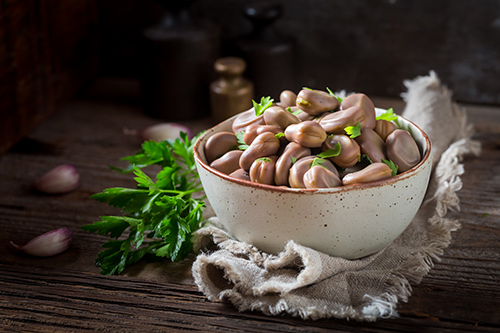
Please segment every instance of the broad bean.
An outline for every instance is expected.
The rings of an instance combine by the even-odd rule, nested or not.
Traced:
[[[252,143],[243,153],[240,159],[240,167],[244,170],[249,170],[252,164],[257,158],[275,155],[278,151],[280,147],[280,142],[276,135],[270,132],[266,132],[259,135],[254,139]]]
[[[392,176],[392,170],[387,164],[379,162],[371,164],[359,171],[351,173],[346,174],[342,179],[343,185],[350,185],[358,183],[365,183],[369,182],[376,181],[388,178]]]
[[[295,142],[305,147],[312,148],[316,147],[320,147],[326,139],[327,135],[325,131],[321,125],[316,122],[312,121],[305,121],[297,124],[293,124],[289,126],[285,129],[285,136],[287,140]]]
[[[387,157],[395,163],[398,167],[398,172],[404,172],[410,169],[415,166],[420,162],[421,158],[420,152],[418,147],[415,141],[407,130],[397,129],[388,136],[386,140],[387,153]]]
[[[365,114],[366,120],[367,121],[365,126],[372,129],[375,127],[376,119],[375,108],[373,103],[370,98],[364,94],[360,93],[352,94],[343,99],[340,106],[341,110],[345,110],[354,106],[357,106],[362,108]]]
[[[357,106],[354,106],[347,109],[331,113],[326,115],[320,119],[319,123],[325,130],[329,134],[345,134],[344,129],[349,126],[356,126],[359,122],[362,129],[366,126],[367,122],[364,110]]]
[[[234,133],[228,132],[219,132],[210,137],[207,141],[205,145],[205,150],[204,148],[206,158],[208,163],[212,163],[213,161],[229,151],[236,148],[238,145],[237,139]]]
[[[238,150],[231,150],[212,162],[209,166],[219,171],[229,175],[230,174],[239,168],[239,162],[240,158],[244,151]]]
[[[327,111],[334,110],[339,107],[339,103],[336,97],[324,91],[316,90],[304,89],[299,92],[296,101],[296,105],[303,111],[309,114],[314,116],[319,115]]]

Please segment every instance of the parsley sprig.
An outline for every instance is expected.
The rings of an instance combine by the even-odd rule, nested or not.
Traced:
[[[258,103],[253,100],[252,101],[252,102],[256,116],[259,116],[264,113],[263,112],[273,104],[274,100],[269,96],[265,97],[261,97],[260,103]]]
[[[383,120],[390,121],[397,120],[398,118],[398,116],[393,112],[393,108],[389,108],[382,114],[376,117],[376,120]]]
[[[396,176],[398,171],[398,166],[391,160],[385,159],[380,160],[385,164],[389,166],[391,170],[391,176]]]
[[[245,132],[243,131],[235,134],[237,139],[238,146],[237,148],[244,151],[244,150],[248,149],[249,145],[246,144],[244,140],[244,138]]]
[[[354,126],[348,126],[344,128],[345,133],[351,138],[355,138],[361,135],[361,127],[360,122],[356,122],[358,123]]]
[[[337,101],[338,99],[339,104],[341,104],[343,100],[344,99],[340,97],[335,95],[333,91],[331,91],[328,87],[326,88],[329,94],[335,97],[336,97]]]
[[[99,253],[95,262],[101,269],[101,274],[109,275],[121,273],[129,265],[135,263],[144,257],[165,257],[175,261],[181,261],[192,249],[191,234],[200,227],[203,220],[204,197],[197,199],[192,195],[203,190],[196,169],[193,153],[193,147],[197,137],[190,140],[185,132],[174,141],[147,141],[142,144],[142,149],[134,155],[121,159],[130,162],[125,169],[112,168],[117,171],[134,173],[138,188],[126,188],[118,187],[106,189],[102,192],[92,195],[93,199],[120,209],[124,216],[102,216],[101,220],[82,227],[83,230],[109,236],[112,240],[106,242],[101,246],[105,249]],[[144,172],[142,168],[158,164],[161,168],[154,180]]]
[[[318,157],[322,158],[326,158],[335,157],[341,154],[341,147],[340,142],[337,142],[333,148],[334,149],[328,149],[317,155]]]

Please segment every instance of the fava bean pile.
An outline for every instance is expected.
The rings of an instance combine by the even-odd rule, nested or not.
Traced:
[[[297,188],[327,188],[381,180],[409,170],[420,162],[421,156],[418,146],[408,131],[397,128],[393,120],[398,118],[390,110],[377,118],[373,102],[365,94],[352,94],[343,99],[336,97],[333,93],[305,88],[297,94],[287,89],[280,94],[280,104],[275,104],[269,97],[261,99],[260,103],[254,102],[254,107],[236,117],[232,126],[232,132],[220,132],[210,137],[205,146],[206,158],[211,167],[232,177],[264,184]]]

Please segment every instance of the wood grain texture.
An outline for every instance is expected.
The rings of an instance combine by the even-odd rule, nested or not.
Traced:
[[[462,189],[459,193],[462,210],[449,214],[460,221],[462,228],[454,232],[451,246],[445,249],[441,259],[419,285],[413,285],[413,295],[399,307],[400,318],[367,323],[332,320],[307,321],[286,316],[268,317],[256,312],[239,312],[226,302],[209,302],[196,288],[190,270],[194,255],[179,263],[137,263],[120,276],[102,276],[93,263],[105,237],[83,232],[79,227],[97,220],[99,216],[116,213],[115,209],[89,199],[90,195],[110,186],[133,186],[130,176],[118,174],[108,169],[108,165],[119,165],[119,158],[132,154],[141,144],[136,137],[124,135],[123,128],[140,129],[157,122],[143,114],[139,107],[129,104],[130,94],[108,100],[93,96],[71,102],[51,116],[6,154],[0,157],[0,281],[0,331],[75,332],[90,330],[115,332],[148,331],[301,332],[354,331],[389,332],[497,332],[500,328],[500,212],[500,112],[495,108],[466,106],[478,132],[474,137],[484,145],[481,157],[466,157]],[[21,244],[41,233],[60,227],[68,227],[73,231],[74,241],[68,251],[52,258],[34,258],[17,253],[8,243],[12,240]],[[82,182],[77,191],[63,195],[43,195],[30,189],[32,182],[47,169],[62,163],[72,163],[80,169]],[[398,112],[404,105],[400,100],[376,99],[377,107],[393,106]],[[210,126],[210,118],[187,124],[196,132]]]
[[[59,106],[74,96],[79,90],[95,73],[97,69],[97,8],[95,0],[62,1],[56,0],[39,1],[27,0],[18,1],[0,0],[0,117],[0,155],[21,138],[31,131]]]

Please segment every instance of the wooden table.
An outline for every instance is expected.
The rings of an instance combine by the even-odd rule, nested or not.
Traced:
[[[99,216],[116,214],[117,210],[88,198],[107,187],[135,185],[130,175],[122,175],[110,170],[107,165],[118,165],[120,158],[134,153],[141,144],[136,137],[123,135],[123,129],[140,129],[157,122],[143,114],[134,95],[127,94],[127,86],[136,93],[135,84],[119,86],[124,92],[104,99],[102,89],[67,104],[7,153],[0,157],[0,308],[0,326],[2,331],[63,332],[87,330],[110,331],[174,331],[179,330],[241,332],[301,332],[348,331],[481,332],[499,332],[500,325],[500,107],[467,106],[470,120],[475,123],[477,132],[474,138],[483,143],[482,157],[467,157],[464,162],[466,172],[462,179],[464,188],[460,191],[461,211],[449,214],[462,222],[462,228],[453,233],[453,242],[420,285],[413,285],[413,293],[408,302],[399,306],[400,318],[369,323],[334,320],[307,321],[286,316],[268,317],[256,312],[239,312],[225,302],[209,302],[194,284],[190,270],[194,255],[180,263],[137,263],[121,276],[102,276],[94,265],[94,260],[105,237],[81,231],[80,226],[97,221]],[[12,240],[21,244],[44,232],[65,226],[72,230],[74,239],[69,250],[57,256],[46,258],[35,258],[17,253],[8,243]],[[43,195],[32,190],[31,185],[35,179],[49,169],[63,163],[73,163],[81,171],[81,186],[74,192],[63,195]],[[375,99],[379,107],[393,107],[400,113],[404,106],[400,100]],[[187,123],[196,132],[210,125],[210,119]]]

